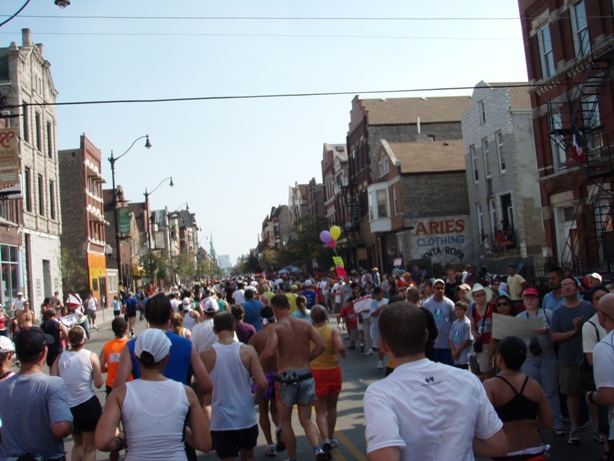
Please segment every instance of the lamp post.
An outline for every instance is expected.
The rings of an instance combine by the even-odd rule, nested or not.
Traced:
[[[111,157],[108,159],[111,165],[113,196],[113,209],[115,221],[115,237],[117,252],[118,271],[119,283],[124,287],[121,258],[120,239],[118,216],[117,213],[117,200],[118,194],[115,182],[115,163],[132,149],[138,140],[146,139],[145,148],[149,149],[153,146],[150,143],[148,135],[144,135],[134,140],[130,147],[118,157],[114,157],[112,150],[111,152]]]
[[[149,196],[155,192],[165,181],[170,180],[169,184],[170,188],[174,186],[172,176],[162,180],[150,193],[146,188],[144,193],[145,199],[145,207],[147,216],[145,220],[147,227],[147,244],[151,250],[153,246],[151,240],[151,233],[150,229],[151,225],[151,215],[149,207]]]

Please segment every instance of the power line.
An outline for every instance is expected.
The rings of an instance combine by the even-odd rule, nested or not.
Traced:
[[[141,99],[101,100],[86,101],[26,103],[19,105],[7,105],[6,108],[18,108],[24,106],[71,106],[90,105],[113,104],[155,103],[223,100],[262,99],[309,97],[322,97],[346,95],[369,94],[379,94],[402,93],[446,91],[469,90],[475,89],[475,86],[462,86],[460,87],[448,87],[413,89],[387,90],[353,91],[300,93],[249,95],[201,96],[195,97],[173,98]],[[515,87],[532,88],[559,86],[565,86],[569,83],[556,83],[540,84],[518,83],[520,84],[489,85],[490,88],[495,89]]]
[[[478,41],[521,41],[521,39],[507,38],[489,38],[467,37],[423,37],[401,36],[358,35],[304,34],[268,34],[246,33],[130,33],[88,32],[36,32],[36,35],[65,36],[163,36],[191,36],[214,37],[254,37],[277,38],[338,38],[361,39],[385,39],[430,40]],[[12,35],[15,33],[5,32],[0,32],[0,35]]]

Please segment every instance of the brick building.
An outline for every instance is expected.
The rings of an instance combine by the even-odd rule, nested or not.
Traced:
[[[9,123],[19,134],[18,152],[21,172],[21,199],[7,201],[0,208],[1,221],[0,226],[0,257],[3,266],[0,295],[5,307],[20,289],[30,300],[33,307],[39,306],[45,297],[52,296],[55,291],[62,291],[62,276],[60,266],[60,234],[62,230],[56,133],[56,114],[54,105],[37,105],[44,103],[55,103],[58,94],[50,72],[50,64],[44,57],[43,44],[33,44],[30,29],[22,29],[22,47],[12,42],[8,48],[0,48],[0,94],[4,99]]]
[[[467,246],[472,237],[469,219],[469,207],[467,199],[467,184],[462,140],[392,143],[382,140],[374,169],[374,182],[367,187],[369,231],[377,238],[374,263],[384,272],[391,272],[397,259],[401,260],[400,268],[413,264],[425,265],[430,269],[434,266],[463,262]]]
[[[475,236],[466,262],[477,264],[477,259],[488,258],[488,253],[501,256],[513,254],[525,258],[531,256],[540,260],[545,242],[536,165],[531,105],[526,83],[511,84],[507,83],[489,84],[482,81],[475,86],[469,108],[462,118],[462,127],[472,229]],[[508,245],[495,244],[497,230],[502,231],[502,223],[511,228],[512,234],[507,236]],[[499,238],[503,238],[503,234],[499,233]]]
[[[614,28],[613,3],[608,0],[519,0],[519,6],[528,72],[535,138],[537,165],[546,242],[544,253],[554,263],[572,268],[574,272],[611,271],[614,260],[614,235],[612,221],[614,162],[612,147],[614,139],[614,83],[612,79],[612,66],[614,59]]]
[[[410,143],[422,139],[439,142],[440,141],[461,139],[461,116],[469,107],[470,97],[460,97],[360,99],[357,95],[352,101],[349,128],[346,140],[348,156],[349,170],[347,191],[345,195],[348,212],[348,222],[343,228],[347,243],[339,246],[337,251],[344,256],[346,267],[355,268],[359,267],[370,268],[376,259],[376,237],[371,232],[368,218],[367,188],[374,179],[376,163],[380,155],[381,140],[385,139],[389,143]]]
[[[79,149],[58,150],[60,173],[60,196],[62,207],[62,222],[65,223],[61,237],[62,248],[68,250],[72,262],[82,266],[85,270],[82,279],[72,285],[71,290],[83,293],[92,291],[99,300],[105,299],[108,306],[117,292],[117,270],[110,270],[107,275],[106,258],[106,246],[105,227],[109,224],[105,219],[102,185],[105,181],[101,174],[101,153],[85,135],[81,135]]]
[[[348,221],[348,215],[344,194],[347,190],[348,176],[348,167],[346,146],[343,144],[332,144],[324,143],[323,150],[323,157],[321,163],[323,182],[323,191],[324,213],[329,227],[336,225],[341,226]]]

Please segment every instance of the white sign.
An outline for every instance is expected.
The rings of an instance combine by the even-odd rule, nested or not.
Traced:
[[[372,299],[371,295],[369,295],[356,299],[353,304],[355,313],[357,313],[369,310]]]
[[[507,336],[516,336],[525,339],[529,339],[537,336],[537,330],[544,327],[544,321],[543,317],[524,318],[520,318],[493,313],[492,320],[492,337],[495,339],[501,339]]]
[[[432,263],[443,263],[462,262],[466,254],[467,245],[471,240],[469,215],[456,215],[416,220],[411,223],[412,228],[410,241],[411,253],[411,259],[430,259]]]

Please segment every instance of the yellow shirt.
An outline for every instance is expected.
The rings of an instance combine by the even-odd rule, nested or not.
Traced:
[[[297,295],[292,293],[285,293],[286,297],[287,296],[290,306],[290,308],[289,313],[292,314],[297,310],[296,299]]]
[[[333,330],[331,326],[325,325],[320,327],[316,327],[316,330],[320,333],[324,340],[326,345],[325,351],[319,356],[311,362],[311,369],[330,369],[338,367],[338,353],[334,346],[332,336]],[[312,341],[310,345],[310,350],[314,349],[315,345]]]

